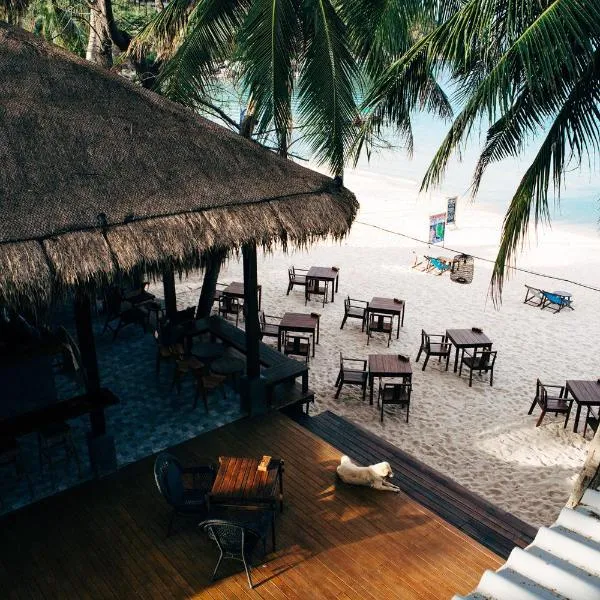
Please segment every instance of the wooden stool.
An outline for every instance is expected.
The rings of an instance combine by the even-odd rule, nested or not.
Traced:
[[[71,428],[67,423],[63,422],[48,425],[38,431],[39,457],[40,469],[43,473],[43,465],[47,462],[53,481],[54,477],[53,465],[54,467],[53,453],[56,448],[63,447],[65,452],[64,459],[67,465],[73,456],[77,466],[78,476],[81,477],[81,471],[79,459],[75,446],[72,439]]]

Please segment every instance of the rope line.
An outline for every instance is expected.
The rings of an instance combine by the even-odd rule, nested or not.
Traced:
[[[550,279],[567,283],[594,291],[600,292],[600,288],[588,285],[583,283],[538,272],[518,267],[508,266],[507,268],[512,270],[534,275]],[[429,241],[408,235],[366,222],[358,220],[354,222],[360,224],[376,229],[420,243],[431,246]],[[477,260],[494,264],[495,261],[487,258],[469,254],[472,257]],[[444,246],[444,249],[459,254],[468,254],[456,249]]]

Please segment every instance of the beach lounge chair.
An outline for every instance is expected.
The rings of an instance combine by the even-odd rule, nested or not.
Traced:
[[[565,386],[543,384],[538,378],[536,384],[536,393],[532,404],[527,414],[532,414],[534,407],[538,404],[542,411],[536,424],[536,428],[540,426],[545,416],[546,412],[553,412],[557,417],[559,413],[569,415],[571,403],[567,400]],[[560,391],[548,394],[548,389]]]
[[[445,334],[428,334],[422,329],[421,336],[421,343],[416,360],[418,363],[422,352],[425,352],[425,360],[422,369],[424,372],[430,356],[437,356],[440,362],[442,357],[446,357],[446,371],[448,370],[450,354],[451,352],[451,344],[447,342]]]
[[[523,303],[535,306],[541,306],[543,301],[542,290],[525,284],[526,290],[526,295]]]
[[[478,371],[480,375],[483,373],[490,373],[490,386],[493,386],[493,374],[494,366],[497,354],[497,351],[492,351],[488,349],[475,349],[472,355],[467,350],[463,350],[459,371],[459,376],[462,376],[462,369],[463,365],[469,369],[469,387],[472,387],[473,371]]]
[[[555,313],[560,312],[564,308],[569,308],[573,310],[571,295],[564,295],[559,292],[549,292],[542,290],[541,292],[543,297],[541,309],[549,308]]]
[[[289,281],[287,290],[286,295],[288,295],[295,285],[299,286],[306,287],[306,274],[308,271],[308,269],[301,269],[293,266],[288,269],[288,273]]]
[[[366,312],[369,306],[369,302],[368,301],[353,299],[348,296],[344,301],[344,316],[340,328],[342,330],[348,318],[353,318],[360,319],[362,323],[362,331],[364,331]]]
[[[424,256],[428,263],[425,269],[426,272],[430,272],[432,271],[439,275],[451,270],[452,266],[452,262],[446,262],[446,259],[440,257],[436,257]]]
[[[409,417],[410,401],[412,389],[411,383],[386,383],[382,386],[380,381],[378,400],[378,406],[381,405],[380,422],[383,422],[384,405],[391,404],[400,405],[401,408],[406,406],[406,422],[408,423]]]
[[[337,388],[335,398],[338,398],[343,384],[356,385],[362,386],[363,400],[366,398],[366,392],[368,376],[367,369],[367,360],[363,359],[345,358],[340,351],[340,370],[337,377],[335,385]],[[362,368],[356,368],[360,366]]]

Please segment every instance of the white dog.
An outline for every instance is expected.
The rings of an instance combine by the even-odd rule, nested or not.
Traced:
[[[347,456],[342,456],[340,465],[337,468],[337,473],[341,480],[348,484],[368,486],[378,490],[387,491],[399,492],[400,488],[387,480],[388,477],[393,477],[393,473],[390,465],[387,461],[365,467],[358,466]]]

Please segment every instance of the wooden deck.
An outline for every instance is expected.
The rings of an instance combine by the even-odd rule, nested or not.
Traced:
[[[465,593],[475,587],[484,569],[497,569],[502,559],[405,495],[347,486],[336,481],[335,470],[341,453],[284,415],[274,414],[257,419],[240,421],[175,447],[172,451],[187,465],[223,454],[258,457],[267,454],[285,459],[284,487],[286,508],[277,518],[278,550],[252,572],[257,587],[250,591],[235,562],[222,568],[225,577],[212,584],[209,579],[217,557],[216,550],[192,523],[184,524],[169,538],[164,538],[170,511],[156,490],[153,478],[153,457],[136,463],[103,480],[90,482],[7,516],[0,521],[0,598],[73,598],[206,598],[224,600],[243,598],[328,598],[365,600],[450,598],[454,592]]]

